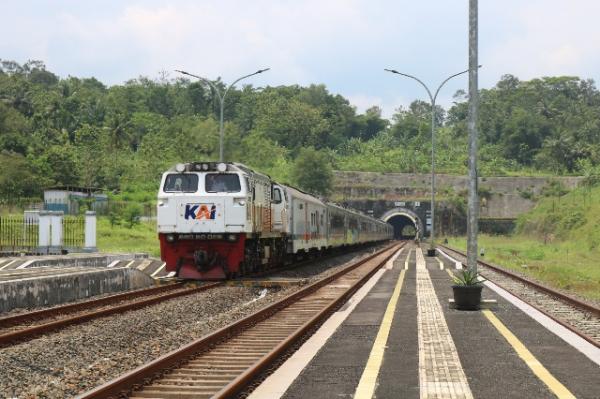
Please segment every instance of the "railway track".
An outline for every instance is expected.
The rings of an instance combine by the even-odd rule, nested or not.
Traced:
[[[214,283],[188,288],[181,282],[167,285],[128,292],[88,301],[67,305],[0,318],[0,346],[23,341],[49,332],[58,330],[74,324],[78,324],[102,317],[152,305],[165,300],[192,294],[222,285],[222,283]]]
[[[477,263],[483,267],[480,272],[485,278],[516,296],[596,346],[600,348],[600,308],[577,299],[500,267],[481,261]],[[466,259],[466,255],[461,251],[442,245],[438,245],[449,253],[460,256],[461,260]]]
[[[193,294],[209,289],[225,286],[225,282],[209,283],[194,287],[185,287],[184,282],[175,282],[175,283],[128,292],[91,300],[35,311],[28,312],[12,316],[0,317],[0,347],[28,340],[47,333],[99,318],[132,310],[139,309],[156,304],[162,301]],[[248,277],[254,278],[266,276],[271,273],[292,268],[298,268],[310,264],[315,259],[308,259],[280,268],[272,269],[262,272],[252,274]],[[320,258],[325,259],[334,258],[337,254],[331,254]]]
[[[336,273],[316,282],[253,314],[184,346],[91,391],[80,396],[85,399],[129,396],[133,398],[221,398],[230,397],[241,391],[260,373],[309,331],[320,323],[339,306],[391,257],[402,244],[394,244],[366,258],[352,264]]]

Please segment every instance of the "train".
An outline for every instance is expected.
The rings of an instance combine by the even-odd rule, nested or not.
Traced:
[[[163,173],[157,199],[157,224],[161,258],[166,264],[167,271],[182,279],[203,280],[215,280],[230,279],[269,269],[279,265],[337,248],[388,240],[393,238],[393,229],[391,225],[362,213],[327,202],[296,188],[276,182],[267,175],[259,173],[240,163],[228,162],[191,162],[177,164]]]

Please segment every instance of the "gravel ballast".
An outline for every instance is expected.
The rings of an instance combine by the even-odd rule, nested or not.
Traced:
[[[0,397],[35,398],[67,398],[80,394],[245,316],[250,314],[300,288],[294,286],[278,289],[269,289],[265,292],[260,288],[234,287],[220,287],[192,295],[167,301],[150,307],[107,317],[72,327],[23,343],[0,349]],[[312,281],[334,272],[347,264],[371,253],[372,249],[316,262],[303,268],[279,272],[277,276],[308,278]]]

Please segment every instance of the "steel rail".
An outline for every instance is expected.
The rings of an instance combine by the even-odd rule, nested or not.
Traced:
[[[224,282],[215,282],[200,287],[196,287],[166,295],[159,296],[111,308],[83,314],[29,327],[6,333],[0,335],[0,347],[13,342],[26,340],[42,334],[61,329],[71,325],[78,324],[97,318],[132,310],[152,305],[160,301],[191,294],[224,285]],[[73,304],[64,305],[46,309],[0,318],[0,327],[11,327],[30,322],[53,318],[78,312],[88,309],[132,299],[154,295],[182,288],[185,283],[180,281],[176,283],[127,292]],[[280,268],[275,268],[252,274],[247,277],[260,277],[283,270],[305,266],[315,260],[308,259]],[[338,255],[333,253],[318,259],[326,259],[333,258]]]
[[[166,300],[174,298],[193,294],[223,285],[221,282],[217,282],[174,292],[153,296],[153,297],[105,309],[90,312],[71,317],[69,317],[7,333],[0,335],[0,346],[8,344],[15,341],[21,341],[32,338],[38,335],[64,328],[71,325],[78,324],[91,320],[131,310],[139,309]]]
[[[289,337],[280,343],[250,368],[235,379],[226,386],[213,397],[216,399],[222,399],[229,398],[243,390],[258,374],[264,370],[304,335],[328,316],[355,292],[383,265],[390,259],[398,249],[398,247],[389,250],[390,254],[376,267],[356,282],[347,290],[340,295],[325,308],[307,321]]]
[[[558,297],[563,300],[572,304],[577,307],[594,314],[600,318],[600,308],[558,291],[554,289],[534,281],[515,273],[498,266],[480,260],[477,262],[493,270],[529,285],[531,285],[540,290],[550,295]],[[437,244],[440,246],[448,250],[452,251],[461,255],[466,256],[463,252],[447,246]]]
[[[495,271],[526,285],[531,286],[540,291],[552,297],[557,298],[569,305],[582,311],[591,313],[597,317],[600,317],[600,308],[560,292],[500,267],[478,259],[478,263]],[[579,336],[589,342],[593,345],[600,348],[600,342],[599,342],[568,322],[564,321],[537,305],[533,303],[522,295],[514,292],[503,284],[491,281],[496,285],[515,296],[556,322]],[[442,248],[460,255],[466,258],[466,253],[447,246],[438,244]]]
[[[222,397],[229,396],[234,392],[238,392],[245,387],[248,382],[259,373],[309,329],[321,320],[342,301],[355,291],[392,256],[400,246],[405,245],[395,243],[331,275],[305,287],[272,304],[268,305],[254,313],[217,330],[160,357],[138,368],[126,373],[107,383],[79,396],[78,399],[90,399],[116,397],[120,397],[149,384],[152,380],[175,368],[182,366],[194,358],[206,352],[213,346],[241,336],[243,332],[276,315],[281,311],[307,297],[323,287],[379,256],[384,256],[384,260],[378,263],[371,271],[350,287],[332,303],[296,330],[293,335],[281,342],[273,349],[231,382],[225,385],[218,394]]]

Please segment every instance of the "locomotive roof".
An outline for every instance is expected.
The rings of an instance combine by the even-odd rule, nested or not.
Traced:
[[[217,170],[216,168],[218,164],[222,163],[227,165],[227,171],[240,171],[250,175],[256,175],[267,179],[271,179],[270,176],[253,170],[247,166],[241,163],[231,162],[200,161],[194,161],[190,162],[181,163],[186,166],[186,172],[213,172]],[[196,165],[201,165],[205,164],[209,165],[208,169],[203,169],[205,170],[195,168]],[[167,172],[176,172],[177,164],[169,168]]]

